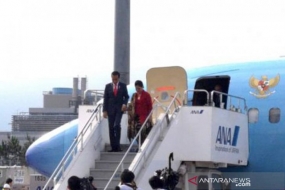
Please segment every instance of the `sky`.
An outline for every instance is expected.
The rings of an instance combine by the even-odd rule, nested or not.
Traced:
[[[23,112],[28,112],[29,107],[43,107],[43,91],[48,91],[55,87],[72,87],[72,77],[87,77],[89,89],[103,89],[104,85],[110,81],[110,74],[113,70],[114,50],[114,18],[115,0],[109,0],[8,0],[10,1],[0,1],[0,114],[0,131],[11,131],[11,116]],[[132,0],[131,5],[131,39],[130,62],[131,82],[137,79],[144,79],[146,71],[151,67],[172,66],[177,65],[186,68],[192,68],[210,65],[245,62],[250,61],[275,60],[285,55],[285,8],[283,0],[261,0],[257,1],[241,0],[204,0]]]

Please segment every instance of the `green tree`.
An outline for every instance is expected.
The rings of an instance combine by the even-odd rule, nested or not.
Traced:
[[[22,148],[22,147],[19,142],[19,141],[16,137],[12,136],[13,137],[9,136],[8,137],[8,155],[10,164],[8,165],[20,165],[20,159]]]
[[[21,165],[23,165],[27,166],[26,160],[25,159],[25,155],[27,150],[31,144],[35,141],[35,137],[30,137],[27,133],[26,140],[27,140],[22,147],[22,149],[20,159]]]
[[[9,155],[8,150],[9,150],[7,141],[2,140],[0,147],[0,155],[1,165],[9,165],[8,160],[9,162],[8,155]]]
[[[26,141],[23,145],[23,146],[20,145],[19,140],[15,137],[12,136],[12,137],[8,135],[8,140],[2,140],[0,147],[0,165],[27,165],[25,158],[25,156],[26,152],[29,147],[35,140],[34,136],[33,138],[31,137],[27,134]]]

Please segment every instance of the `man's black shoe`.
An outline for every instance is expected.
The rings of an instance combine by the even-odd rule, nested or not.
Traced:
[[[108,150],[108,152],[117,152],[115,150],[111,149],[112,150]]]
[[[117,149],[113,152],[122,152],[122,149]]]

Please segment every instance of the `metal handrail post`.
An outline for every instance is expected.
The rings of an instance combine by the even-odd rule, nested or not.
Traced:
[[[202,92],[206,93],[207,97],[207,104],[208,106],[210,102],[209,101],[209,92],[207,90],[201,89],[188,89],[184,91],[184,105],[187,105],[188,96],[188,92]],[[187,93],[187,97],[186,99],[186,95]]]
[[[243,101],[244,105],[244,110],[246,110],[246,100],[244,98],[228,94],[218,91],[213,90],[212,92],[211,90],[211,100],[213,100],[213,97],[214,93],[219,94],[219,96],[225,96],[230,98],[230,107],[232,104],[232,98],[234,98],[238,100],[239,107],[240,105],[240,101]],[[220,102],[222,102],[222,99],[220,99]]]

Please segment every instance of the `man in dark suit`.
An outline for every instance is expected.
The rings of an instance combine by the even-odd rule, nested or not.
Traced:
[[[220,94],[216,93],[214,93],[213,100],[215,104],[215,108],[216,107],[220,108],[222,106],[220,105],[223,101],[223,95],[222,97],[222,101],[221,103]],[[224,92],[222,90],[222,86],[220,84],[216,84],[218,85],[215,85],[214,90],[218,92]]]
[[[110,142],[112,149],[108,151],[110,152],[117,152],[122,151],[120,147],[121,126],[120,125],[123,112],[127,110],[127,105],[129,97],[127,89],[126,84],[119,82],[120,74],[117,70],[111,73],[112,83],[107,84],[105,88],[104,94],[103,115],[104,118],[108,118],[109,126],[109,134]]]

